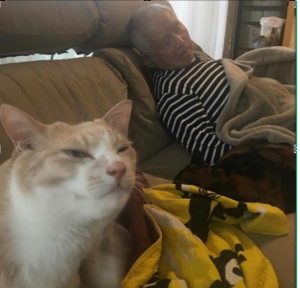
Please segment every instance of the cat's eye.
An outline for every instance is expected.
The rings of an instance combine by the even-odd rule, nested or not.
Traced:
[[[64,153],[71,157],[78,158],[87,158],[87,157],[91,158],[90,154],[87,153],[83,151],[70,149],[65,149],[67,150],[63,150]]]
[[[129,147],[127,146],[123,146],[118,149],[118,153],[121,153],[126,151],[126,149],[127,151]]]

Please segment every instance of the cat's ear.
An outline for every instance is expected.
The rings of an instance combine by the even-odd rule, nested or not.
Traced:
[[[130,100],[124,100],[112,108],[103,118],[107,123],[118,131],[126,137],[128,136],[128,129],[132,107],[132,101]]]
[[[255,29],[253,29],[253,40],[256,41],[260,38],[260,33]]]
[[[5,104],[0,106],[0,115],[1,121],[8,135],[11,139],[14,144],[16,149],[20,152],[26,150],[33,150],[38,140],[38,136],[45,132],[45,126],[41,124],[35,120],[25,113],[13,106]]]

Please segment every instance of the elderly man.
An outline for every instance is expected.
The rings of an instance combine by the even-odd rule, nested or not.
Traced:
[[[165,126],[190,153],[200,152],[204,160],[212,164],[220,158],[224,153],[230,149],[230,145],[220,141],[215,132],[217,120],[227,100],[229,93],[229,86],[222,63],[198,57],[194,54],[193,43],[186,28],[177,18],[171,9],[163,5],[155,4],[141,9],[137,12],[132,21],[131,34],[131,40],[135,47],[144,54],[143,58],[147,66],[159,68],[154,75],[155,95],[159,114]]]
[[[249,65],[272,68],[270,64],[275,63],[278,70],[291,68],[283,68],[286,64],[294,61],[295,55],[294,51],[276,50],[254,52],[254,60],[248,55],[238,63],[228,59],[214,60],[204,53],[196,54],[193,49],[194,45],[185,26],[179,21],[173,11],[168,7],[158,4],[153,4],[142,8],[136,12],[132,19],[130,34],[132,43],[140,52],[146,66],[154,71],[153,77],[154,91],[158,111],[163,123],[175,138],[192,154],[200,154],[205,161],[214,164],[233,145],[237,145],[255,139],[265,139],[271,142],[279,143],[283,142],[293,144],[295,140],[295,134],[293,130],[295,122],[293,97],[287,89],[277,81],[270,79],[255,78],[253,68]],[[285,84],[292,84],[287,80]]]

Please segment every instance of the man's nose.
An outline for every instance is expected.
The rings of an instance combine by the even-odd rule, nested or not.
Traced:
[[[117,162],[115,162],[108,167],[106,172],[107,174],[112,176],[113,177],[118,181],[122,179],[126,171],[126,167],[124,163],[119,161]]]

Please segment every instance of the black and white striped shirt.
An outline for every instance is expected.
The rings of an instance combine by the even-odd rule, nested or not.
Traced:
[[[200,154],[206,162],[213,164],[226,152],[231,149],[231,146],[219,140],[216,135],[216,123],[219,116],[227,101],[229,94],[229,84],[222,64],[220,60],[216,60],[208,61],[196,56],[196,60],[186,68],[174,71],[168,70],[158,71],[154,73],[154,91],[158,111],[163,123],[173,136],[192,154]]]

